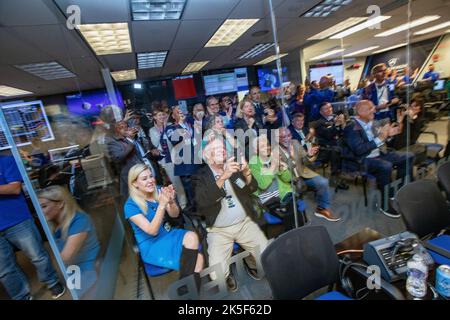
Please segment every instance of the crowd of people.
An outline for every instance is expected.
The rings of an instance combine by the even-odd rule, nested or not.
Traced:
[[[285,232],[306,221],[295,221],[296,204],[292,199],[301,199],[307,189],[314,191],[314,217],[335,223],[342,219],[332,212],[331,188],[349,190],[342,174],[350,172],[361,172],[375,179],[377,187],[385,198],[385,187],[391,182],[393,169],[397,170],[397,178],[412,177],[414,153],[404,151],[407,144],[414,144],[423,129],[423,100],[418,94],[408,106],[396,95],[395,86],[410,82],[413,75],[405,73],[400,83],[392,83],[398,80],[383,63],[372,67],[370,81],[354,91],[347,79],[342,86],[336,87],[332,75],[323,76],[319,81],[297,85],[291,84],[283,90],[284,97],[263,95],[258,86],[252,86],[245,98],[238,102],[236,96],[207,97],[204,103],[195,103],[188,112],[178,105],[171,107],[155,101],[146,115],[128,110],[123,116],[113,107],[106,107],[100,116],[103,126],[94,135],[90,145],[91,153],[102,153],[110,160],[112,172],[118,177],[124,215],[131,226],[144,262],[163,268],[178,270],[181,278],[192,275],[200,286],[199,272],[207,265],[223,264],[227,285],[230,291],[237,290],[237,284],[226,263],[232,254],[235,243],[252,255],[246,265],[250,276],[258,278],[255,260],[268,243],[266,235],[261,229],[261,212],[277,207],[285,208],[282,218]],[[40,278],[59,297],[63,289],[49,263],[27,208],[17,204],[23,201],[20,189],[22,178],[10,164],[11,157],[0,157],[0,192],[3,206],[22,213],[14,216],[0,215],[0,280],[14,299],[29,299],[30,293],[25,278],[15,263],[10,243],[26,252],[35,263]],[[95,261],[98,255],[99,246],[94,227],[89,217],[78,206],[67,190],[59,185],[40,191],[39,200],[46,217],[53,225],[54,236],[64,262],[79,264],[86,275],[83,294],[96,281]],[[173,220],[182,219],[183,214],[199,217],[206,227],[206,251],[200,248],[201,239],[197,233],[173,226]],[[379,210],[391,219],[399,216],[392,208],[386,209]],[[425,76],[427,81],[435,81],[438,77],[431,67]],[[27,232],[29,240],[16,240],[19,232]],[[330,179],[319,173],[320,169],[329,167]],[[344,108],[339,102],[347,102]]]

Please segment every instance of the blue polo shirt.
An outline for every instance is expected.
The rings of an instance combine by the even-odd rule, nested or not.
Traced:
[[[23,193],[22,192],[18,195],[0,195],[0,232],[14,226],[32,217],[28,207]],[[23,182],[22,178],[15,161],[12,156],[0,156],[0,185],[6,185],[13,182]]]

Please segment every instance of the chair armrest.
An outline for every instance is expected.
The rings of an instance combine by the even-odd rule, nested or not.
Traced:
[[[430,131],[424,131],[420,133],[423,134],[428,134],[433,136],[434,138],[435,143],[438,143],[438,136],[436,132]]]
[[[401,291],[396,287],[390,283],[381,278],[380,281],[381,290],[383,290],[389,297],[394,299],[395,300],[406,300],[406,299]],[[365,271],[362,267],[356,266],[351,266],[351,270],[352,270],[357,274],[362,277],[366,279],[368,279],[371,275],[366,273],[366,269]]]

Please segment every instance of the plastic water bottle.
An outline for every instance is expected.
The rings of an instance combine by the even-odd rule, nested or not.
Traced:
[[[421,298],[425,296],[427,291],[427,284],[428,268],[423,258],[420,254],[414,254],[412,258],[407,262],[407,275],[408,275],[406,284],[406,288],[410,295],[416,298]]]

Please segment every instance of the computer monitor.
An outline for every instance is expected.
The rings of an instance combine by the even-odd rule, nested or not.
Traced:
[[[443,79],[439,80],[436,80],[434,84],[433,90],[436,91],[440,91],[444,90],[445,86],[445,80],[441,80]]]
[[[74,159],[77,157],[70,157],[72,156],[70,155],[79,150],[79,145],[74,145],[70,146],[59,148],[52,149],[48,150],[49,155],[50,159],[53,163]]]

